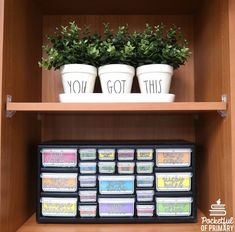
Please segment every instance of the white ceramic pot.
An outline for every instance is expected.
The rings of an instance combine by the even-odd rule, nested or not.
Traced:
[[[169,93],[171,81],[173,73],[173,67],[169,65],[163,64],[152,64],[148,65],[144,65],[137,68],[137,76],[141,92],[141,93],[150,94],[167,94]]]
[[[91,93],[93,93],[94,89],[95,81],[97,74],[97,68],[93,66],[85,64],[69,64],[65,65],[60,68],[62,80],[63,87],[64,89],[64,93],[69,94]]]
[[[101,83],[102,92],[104,93],[113,94],[119,94],[130,93],[131,91],[133,80],[134,74],[135,76],[135,71],[134,67],[128,65],[122,64],[108,64],[110,65],[106,65],[99,67],[98,72]]]

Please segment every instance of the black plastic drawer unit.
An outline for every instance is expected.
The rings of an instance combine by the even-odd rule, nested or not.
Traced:
[[[137,141],[115,142],[111,141],[99,142],[68,142],[59,141],[43,143],[38,146],[38,173],[37,178],[38,182],[37,199],[37,221],[40,223],[137,223],[144,222],[149,223],[166,222],[195,222],[197,213],[196,200],[195,155],[195,148],[194,144],[183,141]]]

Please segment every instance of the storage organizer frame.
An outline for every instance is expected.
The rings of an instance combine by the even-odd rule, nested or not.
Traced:
[[[0,64],[1,120],[0,125],[1,135],[0,162],[1,214],[0,227],[3,232],[55,232],[70,232],[77,231],[104,232],[112,230],[112,232],[160,231],[175,232],[201,231],[201,216],[209,216],[209,209],[219,198],[226,205],[227,217],[234,216],[235,206],[235,120],[235,0],[229,0],[148,0],[137,3],[132,0],[125,0],[113,1],[111,5],[109,0],[92,1],[70,0],[0,0]],[[107,225],[76,224],[72,225],[37,224],[35,215],[36,205],[36,158],[35,153],[37,144],[43,141],[54,140],[160,140],[182,139],[193,142],[199,146],[197,165],[198,182],[198,223],[183,224]],[[108,104],[60,104],[56,95],[62,91],[58,72],[41,71],[37,64],[42,55],[41,47],[47,34],[53,31],[56,26],[79,18],[79,25],[85,23],[100,28],[103,21],[109,21],[113,27],[123,23],[129,23],[131,30],[138,28],[146,22],[155,23],[162,21],[168,24],[174,23],[181,27],[188,40],[193,53],[188,63],[177,70],[173,78],[171,92],[176,94],[176,103]],[[227,96],[227,103],[221,100],[221,96]],[[12,100],[6,97],[11,94]],[[95,90],[99,90],[99,82]],[[137,91],[136,80],[134,86]]]
[[[196,157],[194,144],[184,141],[125,141],[121,142],[107,141],[96,142],[92,141],[82,142],[65,142],[62,141],[58,142],[49,142],[39,145],[37,155],[38,159],[37,182],[37,221],[40,223],[158,223],[163,222],[168,223],[197,222],[196,185]],[[137,162],[136,151],[138,149],[153,149],[153,156],[152,160],[138,161],[145,162],[153,161],[154,163],[153,173],[149,174],[137,174],[135,165],[134,174],[121,174],[117,172],[117,164],[116,167],[115,174],[98,174],[98,168],[96,174],[81,174],[78,166],[81,161],[79,157],[79,150],[84,148],[96,149],[96,161],[86,161],[89,162],[96,162],[96,167],[99,161],[98,154],[98,149],[115,149],[115,159],[111,162]],[[97,216],[94,218],[83,218],[79,217],[78,205],[80,204],[78,194],[79,188],[79,184],[76,192],[69,193],[61,192],[42,192],[41,174],[42,172],[51,173],[77,173],[78,175],[91,175],[96,176],[96,187],[91,189],[97,189],[97,198],[95,203],[81,203],[84,204],[97,205]],[[41,213],[41,205],[40,201],[41,197],[75,197],[78,199],[77,208],[77,217],[53,217],[43,216]],[[134,217],[99,217],[98,197],[107,198],[122,198],[124,197],[135,198],[134,209]],[[190,216],[156,216],[156,204],[155,197],[192,197],[193,201]],[[156,191],[156,180],[155,173],[169,173],[176,172],[188,172],[192,173],[191,183],[191,187],[190,191],[164,191],[160,192]],[[134,194],[100,194],[99,191],[98,175],[105,176],[135,176],[134,187],[135,185]],[[42,149],[66,149],[77,149],[77,167],[42,167]],[[184,149],[191,149],[192,151],[190,155],[190,167],[156,167],[156,154],[155,150],[158,149],[175,149],[179,148]],[[137,204],[148,204],[152,203],[154,206],[154,210],[153,217],[137,217]],[[153,187],[141,188],[137,187],[136,180],[136,175],[154,175]],[[154,198],[152,202],[138,202],[136,192],[137,188],[143,190],[154,189]],[[134,160],[130,161],[118,161],[117,154],[117,149],[134,149],[135,151]]]

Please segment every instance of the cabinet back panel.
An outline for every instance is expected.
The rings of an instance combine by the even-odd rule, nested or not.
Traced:
[[[42,139],[43,141],[50,140],[135,140],[176,139],[182,139],[194,142],[194,120],[192,115],[146,115],[148,114],[138,115],[133,114],[121,115],[116,114],[114,115],[101,114],[93,115],[54,115],[52,114],[43,116]]]
[[[166,16],[152,15],[86,15],[72,16],[50,15],[48,16],[44,16],[43,23],[43,44],[47,43],[46,39],[46,35],[53,33],[56,27],[63,25],[67,25],[69,21],[76,21],[81,28],[85,25],[91,25],[95,31],[103,31],[103,22],[109,22],[111,27],[116,28],[120,25],[128,24],[131,30],[138,30],[143,29],[146,23],[153,25],[155,25],[162,22],[168,25],[176,24],[176,25],[181,27],[184,35],[188,40],[193,53],[193,38],[194,34],[193,27],[193,17],[190,15],[170,15]],[[170,92],[176,94],[176,101],[194,101],[194,67],[193,54],[186,64],[186,65],[175,71]],[[59,71],[48,71],[42,70],[42,102],[59,102],[58,95],[63,92],[62,85],[59,73]],[[133,92],[138,92],[139,88],[136,79],[133,86]],[[95,92],[101,92],[98,77]]]
[[[42,7],[43,13],[48,14],[187,14],[195,12],[197,0],[167,0],[163,1],[159,0],[146,0],[143,2],[138,2],[138,3],[134,0],[130,0],[126,1],[124,0],[114,1],[110,4],[110,0],[88,1],[67,0],[66,3],[62,0],[38,0]]]

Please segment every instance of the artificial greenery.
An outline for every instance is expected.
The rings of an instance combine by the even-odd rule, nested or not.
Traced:
[[[153,27],[147,24],[146,25],[144,30],[136,32],[130,33],[127,25],[121,26],[115,31],[110,28],[109,24],[104,24],[104,31],[102,36],[96,33],[91,33],[90,27],[79,28],[75,22],[70,22],[68,26],[57,28],[55,34],[48,36],[49,45],[43,46],[43,48],[48,58],[42,58],[38,65],[46,69],[57,69],[66,64],[80,63],[93,65],[96,66],[118,63],[131,65],[136,67],[147,64],[168,64],[172,66],[176,69],[180,66],[184,64],[191,53],[187,42],[183,37],[180,28],[173,26],[168,29],[165,25],[161,24]]]
[[[47,58],[43,58],[39,63],[40,66],[46,69],[59,69],[62,65],[69,64],[80,63],[93,65],[97,67],[100,56],[99,48],[100,38],[99,34],[92,34],[89,27],[85,27],[83,30],[77,26],[75,22],[70,22],[68,26],[61,26],[61,28],[56,28],[55,33],[47,37],[47,38],[50,43],[49,45],[43,46],[43,49],[47,55]]]
[[[133,60],[135,47],[132,45],[131,40],[131,36],[128,29],[128,25],[126,25],[118,27],[117,31],[115,32],[111,29],[110,28],[109,24],[104,24],[104,35],[100,44],[100,60],[99,64],[101,65],[112,64],[123,64],[134,65],[134,61]]]
[[[180,28],[178,28],[174,25],[168,29],[162,24],[152,27],[146,23],[145,29],[141,32],[134,32],[131,37],[131,42],[135,48],[133,60],[135,61],[135,66],[139,66],[147,64],[166,64],[171,65],[175,69],[179,68],[179,66],[184,64],[191,53],[188,47],[188,42],[183,37]]]

